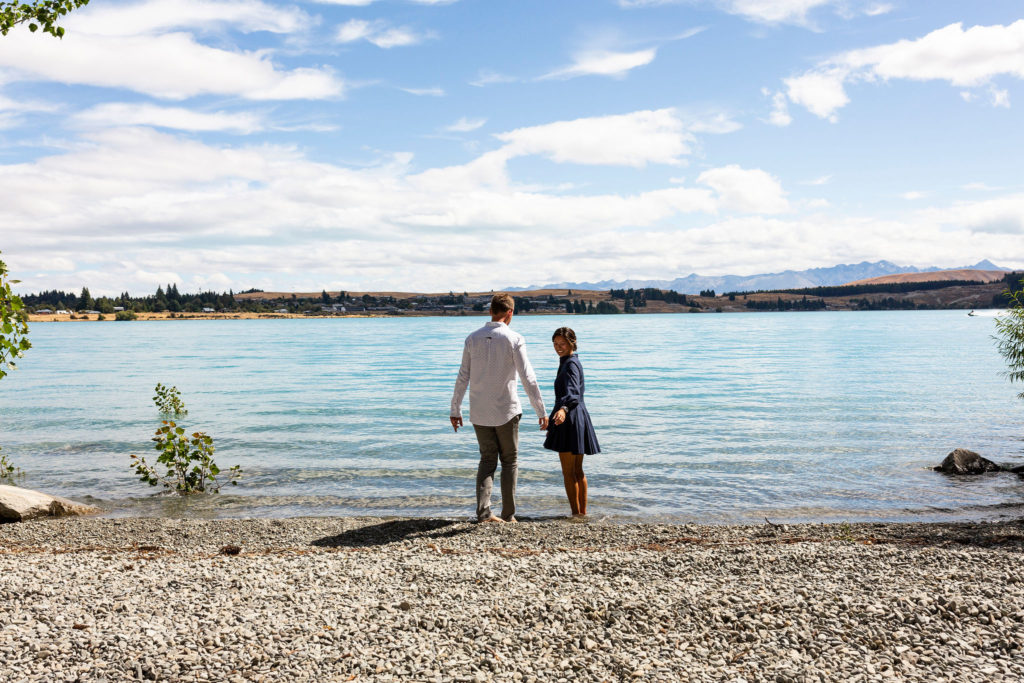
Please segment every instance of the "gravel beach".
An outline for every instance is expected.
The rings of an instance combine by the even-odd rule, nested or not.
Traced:
[[[198,680],[203,681],[569,681],[1019,681],[1024,679],[1024,523],[894,524],[718,526],[590,523],[548,520],[489,526],[442,519],[313,518],[199,521],[195,520],[75,518],[0,525],[0,681]]]

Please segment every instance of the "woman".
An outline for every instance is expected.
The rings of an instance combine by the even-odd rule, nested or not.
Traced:
[[[554,349],[560,358],[559,369],[555,381],[555,404],[549,419],[549,425],[544,447],[559,453],[565,488],[573,517],[584,517],[587,512],[587,481],[582,467],[584,455],[599,453],[600,449],[590,417],[583,400],[584,384],[582,366],[576,353],[577,345],[575,332],[567,327],[561,327],[554,332],[552,339]]]

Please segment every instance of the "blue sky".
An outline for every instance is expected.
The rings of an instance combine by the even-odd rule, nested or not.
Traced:
[[[960,266],[988,258],[1006,267],[1024,267],[1024,129],[1018,109],[1024,95],[1024,8],[1019,1],[745,0],[339,0],[295,3],[254,0],[95,1],[68,17],[63,41],[17,29],[0,42],[0,247],[23,292],[54,288],[144,293],[170,281],[189,289],[462,291],[562,281],[757,273],[880,259],[922,266]]]

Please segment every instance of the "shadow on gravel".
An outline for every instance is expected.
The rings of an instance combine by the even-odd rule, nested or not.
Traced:
[[[413,520],[395,520],[349,530],[336,535],[318,539],[312,542],[312,546],[325,547],[366,547],[386,545],[408,539],[438,539],[449,538],[472,530],[472,525],[465,524],[457,525],[455,521],[435,519],[415,519]]]

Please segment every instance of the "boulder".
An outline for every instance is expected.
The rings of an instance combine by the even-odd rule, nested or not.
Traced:
[[[952,474],[980,474],[989,472],[1002,471],[1002,467],[972,451],[965,449],[957,448],[946,456],[940,465],[934,468],[937,471]]]
[[[49,516],[75,516],[99,513],[100,509],[93,506],[79,503],[66,499],[49,495],[39,492],[12,486],[0,485],[0,522],[14,522]]]

